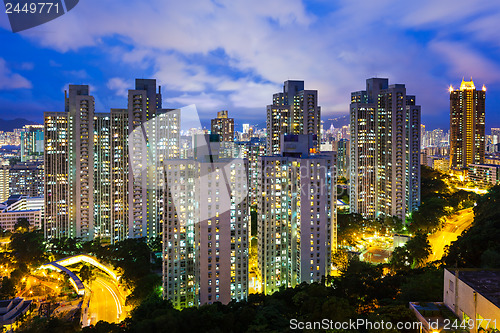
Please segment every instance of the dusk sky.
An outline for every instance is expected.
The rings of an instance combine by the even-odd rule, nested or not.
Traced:
[[[476,86],[486,85],[486,128],[500,127],[500,1],[442,0],[401,1],[391,0],[367,1],[345,0],[270,0],[165,1],[81,0],[75,8],[58,19],[20,33],[12,33],[4,10],[0,14],[0,119],[22,118],[43,122],[43,111],[64,111],[63,91],[70,84],[89,84],[96,99],[96,112],[108,112],[110,108],[126,108],[126,91],[133,88],[135,78],[156,78],[162,87],[164,107],[179,107],[195,103],[203,119],[213,118],[218,110],[227,109],[235,119],[238,131],[245,122],[264,124],[266,106],[272,102],[272,94],[281,90],[283,82],[288,79],[304,80],[306,89],[317,89],[325,127],[329,127],[329,118],[347,114],[351,91],[364,90],[366,78],[388,76],[390,83],[405,83],[409,94],[415,94],[422,109],[422,123],[431,128],[449,128],[449,84],[458,87],[463,77],[474,80]]]

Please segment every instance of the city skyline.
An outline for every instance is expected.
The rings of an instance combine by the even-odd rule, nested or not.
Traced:
[[[500,15],[500,2],[456,0],[407,2],[334,0],[174,1],[62,0],[53,3],[5,0],[5,15],[0,14],[0,159],[0,329],[11,332],[194,332],[389,331],[393,332],[498,331],[500,312],[500,212],[496,206],[500,200],[500,41],[496,33]]]
[[[194,103],[200,111],[201,118],[208,120],[216,111],[228,110],[236,120],[237,130],[244,123],[253,123],[264,118],[269,95],[278,90],[285,78],[303,80],[322,93],[318,97],[327,126],[329,118],[348,114],[348,94],[356,89],[358,82],[369,77],[389,77],[396,82],[405,82],[408,88],[418,96],[422,107],[422,123],[442,128],[448,127],[448,85],[457,86],[463,77],[486,85],[489,97],[486,103],[486,123],[493,127],[500,127],[500,66],[494,28],[500,14],[498,4],[483,2],[477,5],[465,1],[433,3],[401,4],[391,1],[376,5],[366,4],[361,10],[356,3],[341,2],[330,4],[319,1],[265,4],[249,8],[244,4],[191,4],[153,3],[148,6],[130,3],[131,11],[125,11],[114,1],[98,6],[92,1],[86,1],[61,18],[22,33],[14,34],[10,32],[6,15],[0,15],[0,28],[3,44],[9,46],[0,56],[0,119],[10,118],[13,113],[41,123],[43,112],[60,109],[60,96],[68,84],[89,84],[96,98],[96,111],[101,112],[123,105],[127,88],[132,85],[132,77],[155,77],[162,86],[165,106],[175,108]],[[148,20],[140,30],[136,28],[141,20],[151,14],[162,16],[163,20]],[[383,19],[403,9],[405,14],[397,19]],[[277,40],[286,52],[274,52]],[[369,58],[360,50],[372,49]],[[243,26],[255,27],[250,35]],[[189,23],[181,21],[177,17],[188,17]],[[106,15],[107,11],[114,12],[113,18]],[[177,31],[171,34],[157,31]],[[186,24],[194,26],[188,30]]]

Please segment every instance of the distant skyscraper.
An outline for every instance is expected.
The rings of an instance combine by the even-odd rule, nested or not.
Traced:
[[[500,128],[491,128],[491,145],[493,145],[493,149],[490,150],[496,151],[500,151],[499,147],[500,141]]]
[[[469,164],[483,164],[485,156],[485,98],[486,88],[483,86],[482,90],[477,90],[471,78],[471,81],[462,81],[460,88],[455,90],[450,85],[450,168],[457,170],[467,169]]]
[[[224,110],[217,113],[217,118],[211,120],[211,134],[215,134],[219,135],[221,141],[230,142],[234,141],[234,118],[228,118],[228,110]]]
[[[423,124],[421,124],[421,136],[420,134],[421,140],[421,149],[425,148],[426,146],[425,137],[426,139],[426,132],[425,125]]]
[[[32,158],[43,157],[44,151],[44,140],[43,125],[25,125],[21,133],[21,162],[26,162]]]
[[[275,155],[280,154],[281,149],[280,141],[281,135],[288,134],[315,134],[317,142],[313,148],[319,150],[321,124],[320,117],[321,109],[318,105],[318,94],[317,90],[304,90],[304,81],[295,81],[289,80],[284,82],[284,91],[273,95],[273,104],[267,106],[267,145],[266,149],[268,155]]]
[[[336,248],[336,198],[335,194],[336,174],[335,168],[336,160],[335,152],[326,152],[317,154],[309,154],[314,142],[312,135],[282,135],[282,154],[272,156],[264,156],[259,159],[260,163],[257,193],[258,205],[258,261],[262,279],[263,293],[270,294],[284,287],[293,287],[303,282],[320,281],[322,277],[330,275],[332,254]]]
[[[335,147],[334,149],[337,153],[337,173],[338,177],[343,177],[349,180],[350,174],[349,162],[350,152],[350,147],[349,149],[350,144],[349,140],[345,139],[340,140],[335,142]]]
[[[0,202],[3,202],[7,200],[9,196],[9,170],[10,168],[8,164],[6,165],[1,165],[0,163]]]
[[[243,124],[243,132],[244,134],[248,134],[250,128],[250,124]]]
[[[159,236],[161,229],[163,204],[161,200],[163,183],[162,159],[169,154],[178,154],[179,136],[177,111],[161,109],[161,93],[156,91],[156,80],[141,80],[137,79],[135,90],[129,90],[128,109],[112,109],[110,113],[94,113],[94,98],[90,96],[88,86],[80,86],[70,85],[69,92],[65,99],[66,112],[45,112],[45,119],[45,233],[46,238],[80,237],[89,240],[99,237],[115,242],[126,238],[143,237],[153,238]],[[149,144],[149,151],[143,151],[140,144],[132,140],[134,155],[129,155],[129,134],[138,126],[142,125]],[[146,171],[135,176],[130,169],[130,162],[139,162],[147,166]]]
[[[374,218],[380,216],[396,216],[401,219],[405,220],[405,215],[418,207],[420,203],[420,162],[419,158],[421,125],[420,120],[420,106],[415,104],[415,96],[407,95],[405,86],[401,84],[389,85],[387,79],[373,78],[367,80],[366,90],[351,93],[350,120],[351,133],[350,152],[350,208],[352,213],[359,213],[368,218]]]

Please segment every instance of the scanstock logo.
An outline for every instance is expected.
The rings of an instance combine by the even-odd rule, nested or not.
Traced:
[[[223,145],[219,142],[211,142],[209,135],[201,134],[191,134],[202,128],[199,116],[195,105],[190,105],[185,107],[158,114],[156,117],[136,127],[128,136],[129,167],[134,177],[134,194],[137,188],[142,191],[161,190],[169,197],[176,210],[179,223],[183,226],[188,226],[212,218],[236,208],[239,204],[248,198],[248,186],[245,160],[242,155],[242,150],[232,143],[228,146]],[[216,210],[209,209],[212,203]]]
[[[55,19],[65,14],[75,7],[79,2],[79,0],[47,0],[29,0],[4,0],[5,7],[5,11],[8,16],[11,28],[14,33],[35,27]]]

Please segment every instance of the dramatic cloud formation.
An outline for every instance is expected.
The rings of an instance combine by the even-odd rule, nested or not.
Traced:
[[[132,85],[131,86],[131,82],[126,82],[126,80],[117,77],[110,79],[107,83],[107,87],[111,90],[115,91],[116,95],[124,97],[128,96],[127,90],[128,91]]]
[[[19,74],[13,73],[11,71],[7,66],[6,61],[2,58],[0,58],[0,90],[8,90],[24,88],[31,88],[32,86],[31,82]]]
[[[368,1],[354,0],[309,0],[242,1],[226,0],[209,1],[195,0],[186,2],[157,0],[148,1],[86,0],[69,13],[56,20],[21,34],[33,47],[50,50],[61,57],[44,61],[62,65],[61,70],[80,71],[86,63],[89,83],[114,96],[99,96],[106,107],[118,107],[135,77],[155,77],[164,88],[165,106],[174,107],[196,103],[201,113],[209,115],[221,108],[228,109],[237,118],[264,122],[265,105],[271,102],[273,93],[279,90],[286,79],[304,79],[308,89],[318,89],[324,117],[347,112],[350,92],[363,89],[365,79],[371,77],[389,77],[392,83],[405,83],[409,92],[417,95],[417,102],[421,104],[424,117],[439,117],[438,125],[445,127],[448,119],[448,99],[446,91],[449,84],[458,84],[463,77],[473,77],[478,84],[489,84],[488,104],[495,112],[500,111],[500,97],[492,97],[500,92],[500,39],[496,30],[500,19],[500,3],[492,1],[474,2],[463,0],[405,2],[393,0]]]

